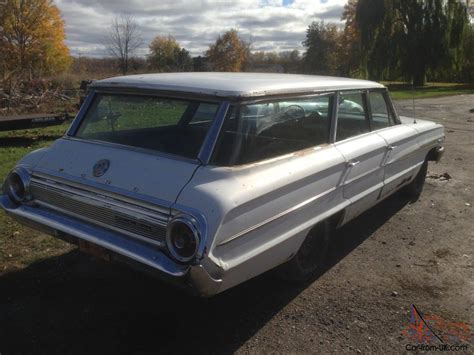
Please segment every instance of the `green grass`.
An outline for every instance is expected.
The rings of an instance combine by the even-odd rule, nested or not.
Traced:
[[[160,100],[150,97],[135,97],[133,96],[126,98],[122,96],[108,96],[104,95],[98,105],[96,111],[96,116],[90,116],[86,121],[85,129],[80,134],[86,137],[90,134],[136,129],[153,128],[169,125],[176,125],[187,109],[189,102],[173,100]]]
[[[416,99],[436,97],[464,94],[474,94],[474,84],[441,83],[427,83],[425,86],[412,89],[411,84],[390,82],[383,83],[388,87],[394,100],[400,100],[416,98]]]
[[[24,267],[36,261],[56,255],[61,254],[72,249],[72,246],[54,238],[26,228],[15,222],[2,211],[0,211],[0,274]],[[22,130],[6,132],[0,132],[0,182],[1,184],[8,173],[23,156],[35,150],[52,144],[54,140],[62,136],[67,129],[69,124],[26,130]]]

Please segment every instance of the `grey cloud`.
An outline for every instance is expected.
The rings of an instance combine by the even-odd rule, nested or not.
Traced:
[[[340,19],[343,12],[344,7],[339,5],[338,5],[331,7],[327,10],[321,13],[316,14],[316,16],[323,20],[334,19],[332,20],[336,19],[338,20]]]
[[[298,17],[292,14],[279,14],[265,19],[261,19],[256,17],[251,17],[244,19],[238,20],[239,25],[244,28],[277,28],[285,24],[293,22],[298,20]]]
[[[343,5],[325,6],[325,11],[316,13],[319,7],[314,7],[308,12],[279,8],[260,8],[252,2],[245,0],[236,0],[231,3],[219,0],[186,1],[182,0],[103,0],[99,1],[87,0],[56,0],[66,23],[67,43],[73,54],[80,54],[95,56],[101,56],[105,54],[104,39],[113,18],[119,13],[129,13],[135,16],[143,36],[143,45],[138,52],[143,55],[147,53],[150,41],[157,35],[171,35],[193,55],[201,55],[221,32],[231,28],[237,28],[244,40],[251,40],[254,50],[285,50],[300,49],[305,36],[305,30],[311,21],[321,19],[327,20],[340,18],[343,10]]]

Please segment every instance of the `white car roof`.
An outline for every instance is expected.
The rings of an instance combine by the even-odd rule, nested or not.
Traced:
[[[122,88],[145,89],[164,91],[179,92],[222,97],[251,97],[282,94],[305,93],[329,90],[350,89],[384,88],[380,83],[363,80],[325,76],[301,75],[291,74],[255,73],[231,73],[209,72],[197,72],[195,73],[168,73],[135,75],[115,77],[97,81],[92,84],[91,88]]]

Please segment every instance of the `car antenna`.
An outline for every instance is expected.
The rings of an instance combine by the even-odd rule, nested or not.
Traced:
[[[417,123],[416,118],[415,100],[415,96],[414,83],[414,78],[412,81],[412,97],[413,113],[413,123],[415,124]]]

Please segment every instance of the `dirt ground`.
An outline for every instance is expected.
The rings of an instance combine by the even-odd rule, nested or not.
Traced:
[[[141,354],[187,352],[212,353],[319,353],[323,352],[372,353],[406,353],[406,345],[415,343],[404,331],[410,326],[410,305],[414,304],[439,336],[449,344],[468,344],[472,354],[474,342],[470,329],[474,329],[474,283],[473,272],[474,250],[474,112],[474,95],[420,100],[416,101],[416,115],[442,123],[446,128],[446,154],[439,164],[431,163],[425,188],[419,201],[411,204],[405,199],[395,195],[334,234],[327,269],[322,276],[303,286],[296,287],[278,280],[271,272],[211,299],[195,298],[120,265],[107,264],[75,251],[32,264],[27,268],[4,274],[0,278],[0,354],[31,353],[59,354],[74,353],[136,353]],[[401,114],[412,115],[412,101],[400,101],[397,105]],[[462,338],[447,338],[454,326],[462,330]]]

